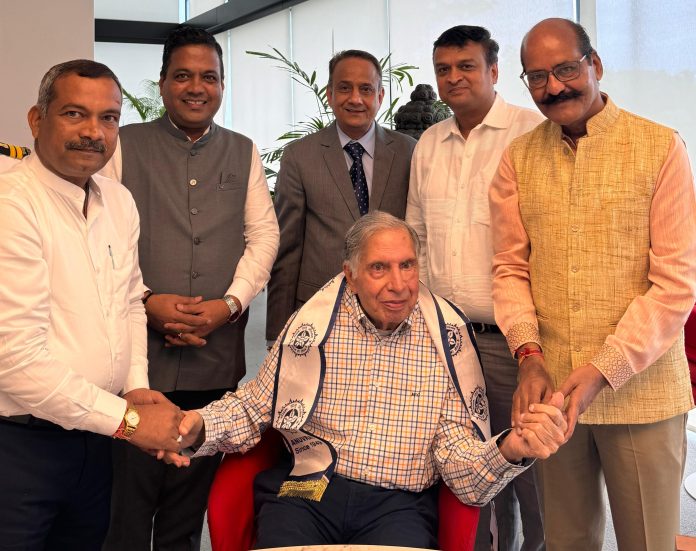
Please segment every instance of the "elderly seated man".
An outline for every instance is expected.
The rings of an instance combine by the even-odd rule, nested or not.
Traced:
[[[376,210],[358,220],[347,233],[344,250],[344,270],[315,294],[289,321],[253,381],[199,411],[188,411],[180,427],[184,445],[196,450],[194,457],[222,452],[243,452],[256,445],[267,426],[281,431],[295,461],[258,475],[255,490],[259,547],[346,543],[436,548],[437,482],[441,477],[463,502],[482,506],[516,476],[529,467],[531,458],[546,458],[562,445],[566,423],[560,409],[564,397],[558,392],[549,404],[533,404],[515,429],[490,438],[484,383],[467,317],[448,302],[430,293],[418,280],[418,238],[410,226],[391,215]],[[164,460],[185,467],[192,459],[169,452]]]

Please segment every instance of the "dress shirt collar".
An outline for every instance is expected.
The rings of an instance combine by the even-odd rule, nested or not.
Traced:
[[[43,165],[39,157],[38,152],[27,157],[23,162],[27,164],[31,171],[37,175],[37,180],[51,189],[67,198],[82,212],[85,197],[85,190],[79,186],[68,181],[58,176]],[[88,181],[90,188],[90,192],[101,198],[101,191],[98,185],[91,176]]]
[[[345,295],[343,301],[350,317],[355,321],[357,325],[367,333],[375,335],[378,339],[389,339],[396,335],[400,335],[409,331],[413,324],[416,316],[420,314],[418,302],[414,309],[404,321],[392,332],[386,336],[380,336],[379,332],[367,315],[361,305],[356,294],[346,284]]]
[[[510,124],[508,109],[508,105],[497,92],[493,104],[481,123],[474,128],[474,130],[485,126],[493,128],[504,129],[508,128]],[[464,140],[455,117],[454,115],[446,120],[444,126],[441,140],[444,141],[451,137],[457,137]]]
[[[368,155],[372,158],[374,157],[376,135],[375,128],[376,124],[374,120],[368,131],[356,141],[351,138],[341,130],[340,126],[336,122],[336,127],[341,147],[343,148],[348,142],[357,142],[361,144]]]
[[[168,113],[166,113],[159,119],[160,123],[167,132],[175,137],[189,142],[195,144],[207,142],[215,131],[216,125],[213,121],[204,133],[199,139],[194,141],[189,138],[187,134],[176,125],[171,119]]]

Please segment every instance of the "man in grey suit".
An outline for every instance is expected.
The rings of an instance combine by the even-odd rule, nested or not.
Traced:
[[[266,339],[274,342],[290,315],[341,269],[343,241],[346,232],[358,218],[368,210],[381,210],[403,219],[405,215],[411,156],[416,142],[412,138],[384,128],[374,122],[384,96],[381,67],[375,56],[360,50],[346,50],[335,55],[330,61],[327,98],[336,118],[335,124],[291,144],[285,149],[275,189],[275,208],[280,228],[280,248],[271,275],[267,305]]]

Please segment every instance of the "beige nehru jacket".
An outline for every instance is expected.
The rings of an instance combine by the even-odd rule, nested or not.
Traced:
[[[494,235],[494,298],[497,323],[503,328],[512,350],[529,341],[539,342],[545,351],[546,363],[555,385],[560,385],[573,369],[592,361],[610,383],[579,419],[584,423],[647,423],[665,419],[688,410],[693,405],[682,328],[694,302],[696,290],[696,208],[693,181],[683,143],[673,131],[617,108],[608,97],[605,108],[588,122],[587,135],[579,140],[576,153],[562,140],[560,127],[548,121],[513,142],[504,156],[490,192],[492,223]]]

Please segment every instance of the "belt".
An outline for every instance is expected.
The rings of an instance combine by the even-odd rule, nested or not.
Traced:
[[[489,324],[478,322],[471,322],[472,329],[476,334],[491,333],[502,334],[501,329],[497,325],[493,324]]]
[[[22,425],[31,428],[42,428],[56,430],[66,430],[61,427],[49,421],[27,414],[26,415],[6,416],[0,416],[0,422]]]

